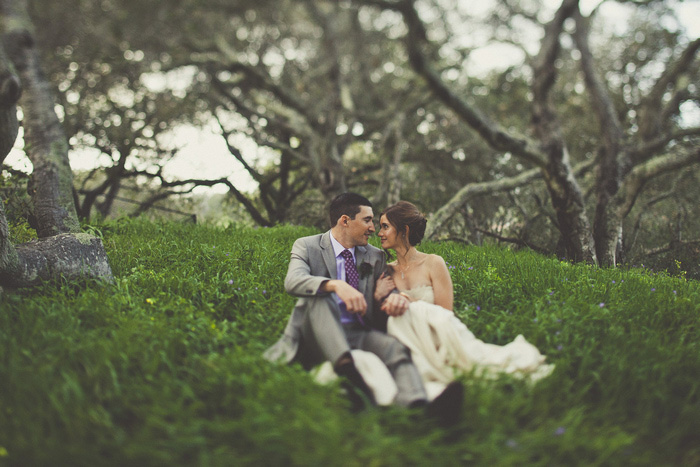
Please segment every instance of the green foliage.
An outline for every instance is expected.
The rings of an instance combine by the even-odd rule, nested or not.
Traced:
[[[124,219],[99,225],[116,279],[113,285],[62,283],[46,285],[35,290],[5,291],[0,302],[0,462],[14,465],[463,465],[699,464],[700,403],[698,399],[700,288],[697,282],[639,269],[599,270],[525,252],[430,242],[420,248],[444,256],[455,283],[455,313],[484,341],[503,345],[522,333],[556,364],[556,372],[533,387],[506,377],[490,382],[464,376],[467,391],[462,422],[449,434],[410,412],[394,408],[351,414],[336,386],[320,387],[299,367],[268,364],[260,353],[280,336],[294,302],[282,285],[292,241],[314,230],[285,226],[261,230],[236,226],[222,228]]]
[[[14,243],[23,243],[36,238],[36,233],[30,226],[28,222],[28,218],[33,215],[33,210],[29,196],[27,192],[27,185],[28,177],[4,172],[0,174],[0,202],[3,202],[3,207],[10,231],[10,240]]]

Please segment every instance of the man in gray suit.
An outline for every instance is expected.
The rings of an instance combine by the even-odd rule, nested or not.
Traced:
[[[427,406],[427,396],[418,372],[406,347],[393,337],[385,333],[387,316],[402,315],[408,309],[409,301],[401,294],[375,290],[375,284],[386,268],[385,256],[382,250],[368,244],[368,239],[375,232],[371,202],[361,195],[345,192],[334,199],[329,208],[331,230],[325,233],[298,239],[293,246],[285,284],[287,292],[299,298],[281,339],[265,352],[265,356],[268,360],[291,362],[298,359],[307,369],[324,361],[333,362],[336,373],[348,380],[371,400],[371,392],[355,367],[349,350],[359,349],[375,353],[386,365],[398,386],[398,393],[394,402],[401,406]],[[448,405],[461,404],[461,384],[456,392],[454,388],[435,405]],[[451,411],[457,407],[444,407],[435,409]]]

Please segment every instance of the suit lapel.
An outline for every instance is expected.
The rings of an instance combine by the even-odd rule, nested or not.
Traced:
[[[364,260],[366,256],[367,251],[366,247],[362,246],[357,246],[355,249],[355,256],[356,266],[359,272],[361,270],[360,266]],[[363,293],[365,292],[369,278],[371,278],[371,275],[366,275],[363,278],[361,273],[360,278],[358,286],[358,290]]]
[[[330,231],[328,231],[321,236],[320,247],[322,251],[322,256],[328,271],[331,279],[337,279],[337,269],[336,260],[334,252],[330,238]]]

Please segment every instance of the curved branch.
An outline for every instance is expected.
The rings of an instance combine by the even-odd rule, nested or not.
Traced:
[[[454,93],[433,68],[428,63],[428,59],[422,49],[423,45],[427,43],[426,31],[424,26],[411,2],[404,2],[399,9],[409,29],[409,34],[406,41],[410,61],[415,71],[424,78],[431,89],[443,103],[454,111],[488,143],[492,148],[502,151],[507,151],[539,167],[544,167],[546,163],[545,157],[535,142],[523,135],[516,136],[511,134],[495,122],[490,121],[464,99]]]
[[[694,127],[696,128],[691,128],[674,131],[659,136],[653,140],[645,141],[637,146],[630,149],[630,155],[636,160],[643,160],[649,155],[654,154],[664,149],[670,142],[680,140],[689,137],[700,136],[700,127]]]
[[[595,71],[593,55],[590,49],[588,38],[589,33],[587,21],[577,9],[574,18],[576,22],[576,27],[573,37],[581,56],[581,65],[586,85],[592,97],[593,108],[598,118],[601,132],[607,149],[606,153],[612,158],[617,156],[621,141],[624,135],[621,124],[618,118],[611,98],[603,82]]]
[[[666,154],[661,156],[656,157],[636,166],[631,170],[615,200],[615,205],[619,207],[622,218],[626,216],[632,208],[636,199],[644,184],[653,178],[668,172],[674,171],[692,164],[700,163],[700,147],[696,147],[691,150],[679,153]]]
[[[543,178],[543,172],[538,167],[530,170],[523,172],[516,176],[487,182],[472,183],[464,186],[442,207],[432,215],[427,227],[425,237],[426,239],[435,240],[438,234],[452,217],[467,203],[473,198],[480,195],[489,194],[510,190],[527,184],[535,180]],[[578,175],[590,169],[595,163],[595,159],[590,159],[578,164],[573,170],[574,175]]]
[[[458,191],[450,200],[431,216],[425,234],[425,238],[431,240],[435,240],[438,234],[452,217],[458,212],[460,208],[476,196],[514,189],[537,179],[542,178],[542,171],[538,167],[521,173],[518,176],[485,182],[473,183],[468,184]]]

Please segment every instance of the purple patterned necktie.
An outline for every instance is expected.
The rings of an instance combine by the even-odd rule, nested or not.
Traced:
[[[353,287],[357,289],[359,285],[359,277],[358,273],[352,254],[349,250],[346,249],[341,252],[341,256],[345,259],[345,268],[346,282]]]
[[[339,254],[344,258],[345,266],[345,278],[347,283],[356,289],[358,289],[359,283],[359,277],[358,273],[352,253],[346,249]],[[345,311],[349,316],[349,320],[353,321],[357,321],[363,325],[364,325],[364,321],[360,315],[356,313],[350,313]]]

